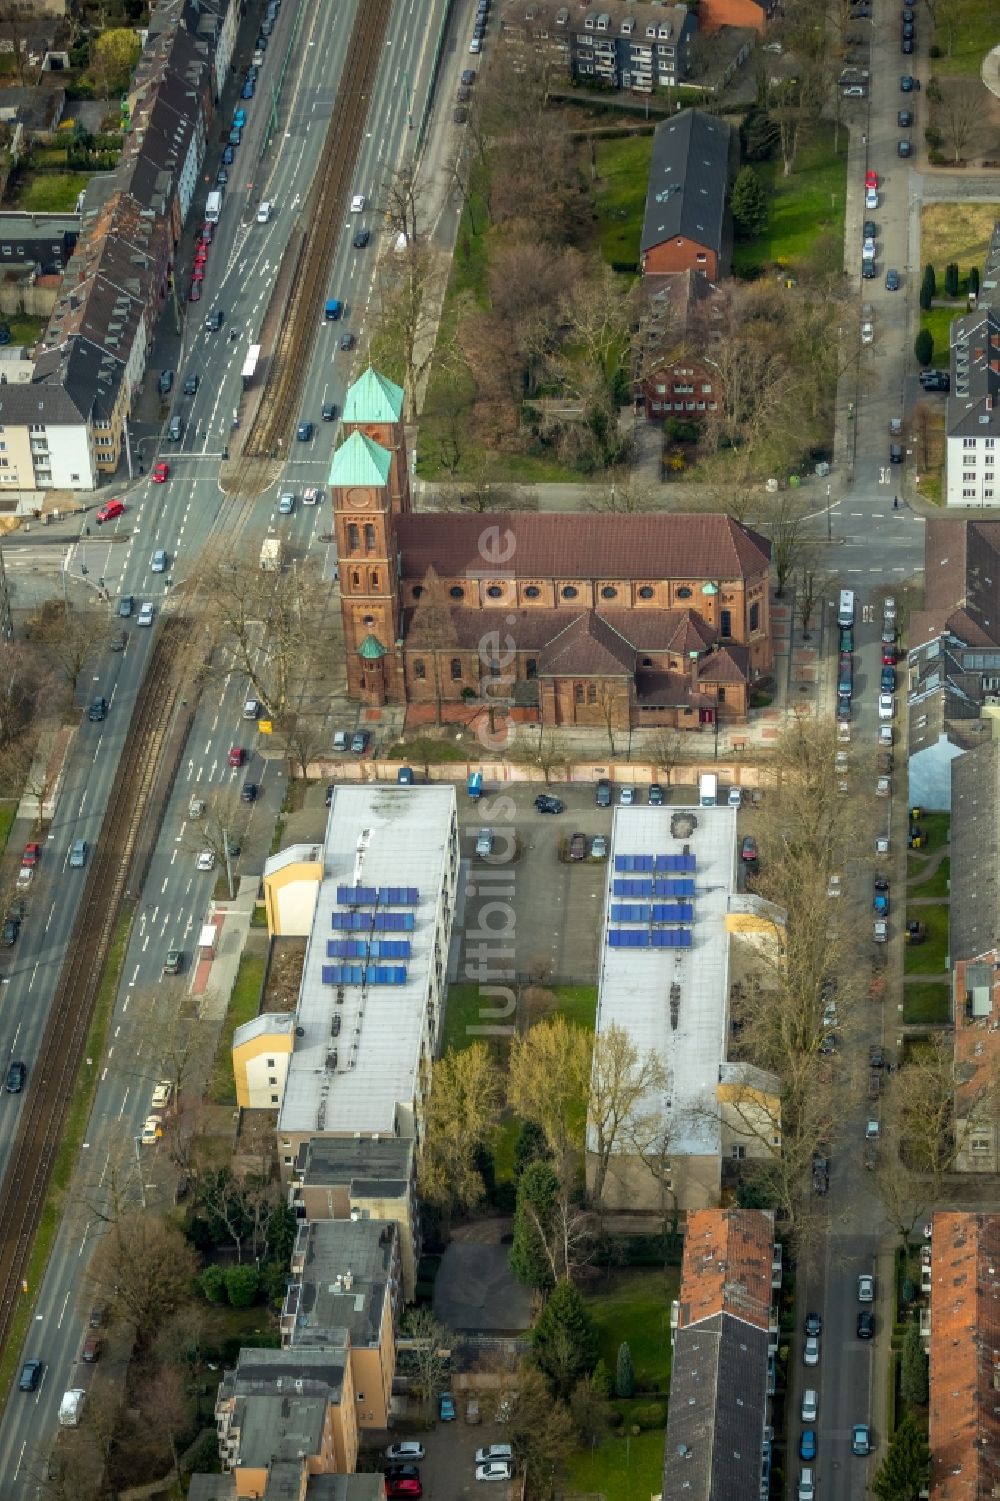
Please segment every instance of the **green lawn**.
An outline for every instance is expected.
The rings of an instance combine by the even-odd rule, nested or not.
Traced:
[[[932,60],[932,72],[936,75],[965,76],[979,80],[982,60],[991,49],[1000,43],[1000,10],[994,0],[964,0],[962,4],[951,4],[938,8],[942,11],[942,23],[934,29],[931,40],[941,50],[941,56]],[[955,23],[949,28],[943,21],[946,15],[955,16]]]
[[[925,925],[928,934],[922,943],[905,945],[904,964],[904,973],[933,975],[944,974],[945,962],[948,951],[949,906],[942,904],[933,906],[915,908],[907,912],[907,921],[915,918]]]
[[[928,981],[903,986],[903,1024],[947,1024],[950,1020],[950,985],[945,981],[938,983]]]
[[[936,308],[920,312],[920,328],[929,330],[933,336],[934,348],[931,365],[948,365],[950,344],[950,327],[953,320],[963,312],[965,308]]]
[[[22,212],[51,212],[60,213],[71,212],[75,207],[79,195],[87,186],[90,180],[90,173],[65,172],[29,175],[19,183],[14,206]]]
[[[926,880],[917,884],[907,884],[907,897],[929,898],[933,897],[948,898],[950,890],[949,880],[950,876],[950,859],[945,857],[931,876]]]
[[[0,854],[5,849],[17,811],[18,803],[16,799],[0,801]]]
[[[653,140],[651,135],[599,141],[596,148],[598,182],[594,200],[598,219],[598,237],[603,258],[610,264],[639,265],[640,245]]]
[[[648,1430],[637,1436],[609,1437],[596,1449],[575,1455],[567,1467],[568,1489],[590,1498],[600,1497],[602,1501],[631,1501],[659,1494],[662,1487],[664,1438],[663,1430]]]
[[[208,1087],[208,1097],[218,1104],[236,1104],[231,1052],[233,1035],[236,1028],[256,1017],[266,966],[266,955],[245,954],[241,960],[221,1033]]]
[[[842,268],[846,190],[846,131],[840,130],[840,151],[835,153],[832,129],[825,125],[816,127],[812,136],[799,149],[794,172],[786,178],[780,159],[752,164],[763,184],[769,204],[769,223],[763,234],[753,240],[736,243],[733,256],[734,271],[771,264],[795,270],[811,268],[818,271]]]
[[[946,812],[920,812],[919,825],[923,832],[924,842],[918,854],[932,854],[946,846],[950,837],[950,815]]]
[[[480,985],[472,983],[458,983],[450,986],[448,991],[441,1048],[442,1054],[450,1048],[458,1050],[478,1040],[504,1039],[505,1033],[482,1034],[477,1027],[507,1028],[521,1018],[498,1016],[494,1014],[504,1006],[502,998],[482,994]],[[560,1014],[570,1021],[593,1030],[596,1019],[596,986],[556,986],[550,988],[557,1001],[550,1014]]]
[[[680,1268],[670,1267],[663,1269],[624,1270],[613,1273],[609,1286],[599,1286],[586,1300],[600,1337],[600,1354],[614,1380],[619,1345],[624,1341],[629,1343],[638,1392],[657,1392],[662,1400],[669,1392],[671,1363],[670,1306],[678,1291]]]

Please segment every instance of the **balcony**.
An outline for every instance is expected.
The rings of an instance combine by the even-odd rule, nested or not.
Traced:
[[[780,1243],[775,1243],[773,1247],[771,1275],[771,1283],[772,1289],[780,1289],[782,1283],[783,1249]]]

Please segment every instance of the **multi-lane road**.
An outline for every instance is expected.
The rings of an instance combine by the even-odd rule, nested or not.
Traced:
[[[242,393],[241,371],[247,347],[257,340],[284,248],[309,189],[337,92],[343,52],[355,20],[357,0],[331,5],[285,1],[264,62],[210,255],[201,302],[182,305],[181,331],[163,328],[151,367],[177,371],[169,411],[185,424],[181,443],[166,442],[163,428],[134,424],[130,437],[135,474],[123,517],[66,546],[32,545],[33,563],[57,556],[74,591],[103,582],[110,595],[109,617],[123,593],[154,604],[158,619],[196,569],[212,537],[255,550],[268,532],[282,536],[292,557],[319,548],[328,570],[334,564],[318,534],[330,525],[320,506],[277,515],[279,491],[325,484],[338,424],[319,421],[323,402],[334,401],[339,412],[359,354],[339,351],[339,333],[363,334],[378,255],[383,254],[382,207],[385,178],[405,159],[429,97],[435,51],[447,0],[396,4],[355,173],[356,189],[369,199],[365,216],[348,217],[330,255],[328,290],[348,305],[344,323],[320,328],[303,388],[302,416],[316,423],[312,442],[294,444],[279,480],[255,501],[241,537],[227,535],[234,503],[219,487],[219,468]],[[260,800],[249,809],[243,859],[259,871],[285,787],[281,763],[258,756],[256,728],[242,718],[246,682],[235,676],[210,679],[202,693],[144,883],[82,1160],[83,1196],[67,1205],[24,1353],[46,1361],[38,1392],[13,1395],[0,1423],[0,1498],[31,1496],[56,1432],[56,1414],[63,1390],[88,1381],[79,1357],[89,1303],[84,1275],[109,1187],[127,1171],[161,1064],[148,1026],[138,1025],[136,996],[166,1018],[177,1012],[187,984],[197,934],[216,876],[196,869],[198,826],[188,815],[192,792],[209,795],[253,781],[260,786]],[[29,893],[30,912],[3,974],[4,1058],[22,1057],[30,1070],[75,921],[81,873],[66,866],[70,844],[79,836],[95,846],[129,739],[129,721],[156,631],[138,627],[132,615],[124,652],[105,654],[80,698],[102,693],[110,703],[105,721],[80,725],[41,862]],[[0,1170],[5,1168],[24,1096],[7,1099],[7,1129],[0,1138]],[[161,973],[166,950],[184,949],[186,968],[177,978]],[[199,219],[194,213],[181,257],[182,272],[190,267]],[[251,759],[239,770],[228,766],[229,747],[244,745]],[[205,330],[205,314],[218,305],[226,315],[221,332]],[[369,247],[355,251],[351,241],[360,221],[372,230]],[[266,197],[276,206],[268,224],[256,223],[257,205]],[[152,467],[161,458],[171,465],[166,484],[152,483]],[[206,158],[204,191],[214,184],[218,146]],[[161,547],[169,553],[166,573],[152,572],[152,554]],[[239,55],[248,63],[255,32],[247,23]],[[277,126],[269,147],[264,144],[273,93]],[[196,395],[183,396],[183,380],[190,373],[200,377]],[[156,1182],[155,1154],[146,1155],[143,1177]],[[238,86],[220,112],[237,107]],[[177,296],[186,296],[188,280],[180,275]]]

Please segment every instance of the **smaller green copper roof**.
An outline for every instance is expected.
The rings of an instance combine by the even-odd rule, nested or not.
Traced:
[[[342,417],[344,423],[391,423],[399,421],[402,412],[404,396],[403,390],[369,366],[349,388],[346,394]]]
[[[358,654],[362,659],[370,661],[378,661],[386,655],[386,648],[370,633],[362,642],[358,649]]]
[[[330,486],[355,487],[385,487],[391,464],[391,454],[367,436],[355,430],[335,452],[332,459],[328,482]]]

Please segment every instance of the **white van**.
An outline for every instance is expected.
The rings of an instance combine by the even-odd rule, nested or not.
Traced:
[[[699,805],[703,807],[717,807],[718,778],[715,773],[699,775]]]
[[[260,224],[266,224],[270,219],[273,208],[272,202],[268,200],[263,200],[260,205],[257,214],[257,222]]]
[[[849,589],[840,590],[838,614],[838,623],[840,627],[848,627],[854,624],[855,599],[854,591]]]
[[[65,1392],[60,1404],[58,1415],[59,1426],[76,1427],[80,1425],[86,1394],[84,1389],[71,1389]]]

